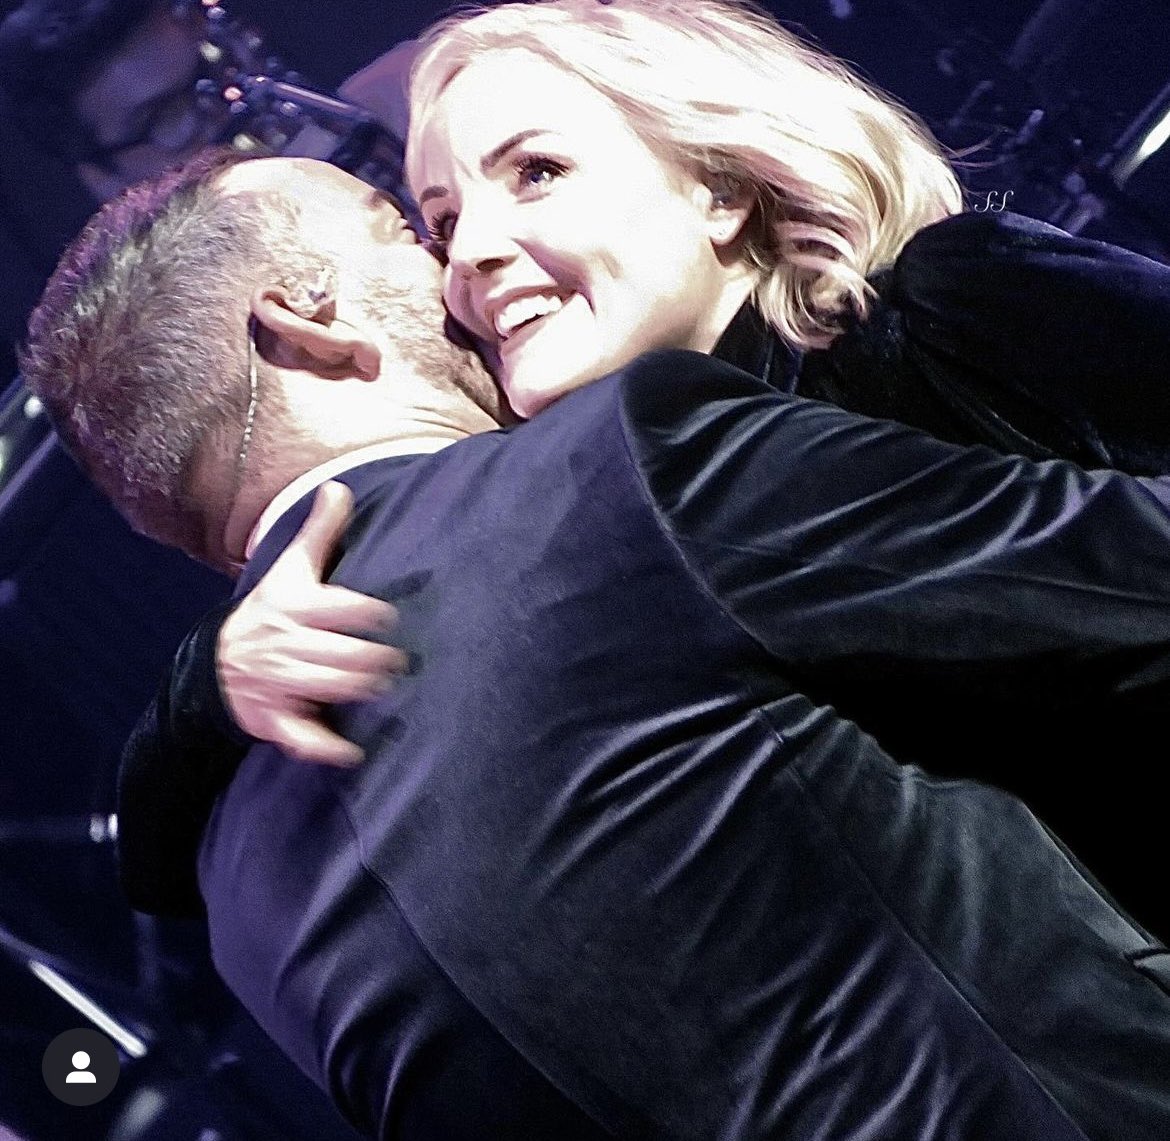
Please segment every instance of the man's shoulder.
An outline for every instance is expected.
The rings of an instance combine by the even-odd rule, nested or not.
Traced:
[[[369,514],[368,508],[382,498],[390,495],[414,465],[432,459],[432,454],[387,455],[366,460],[331,474],[329,480],[347,485],[354,496],[355,508],[345,532],[349,537],[362,528],[357,519]],[[306,486],[303,493],[289,501],[275,517],[258,543],[237,583],[235,595],[246,593],[267,571],[297,534],[308,517],[322,484]]]
[[[614,376],[615,392],[624,431],[632,452],[640,459],[689,451],[685,445],[698,445],[701,439],[712,445],[734,422],[750,416],[760,403],[789,399],[752,374],[712,356],[684,350],[661,350],[642,355]]]
[[[627,403],[650,412],[669,413],[674,410],[689,407],[689,402],[683,398],[695,393],[710,393],[729,397],[746,396],[773,391],[766,383],[750,373],[717,357],[695,351],[676,349],[663,349],[644,353],[614,375]]]
[[[756,377],[715,357],[687,350],[658,350],[641,355],[628,365],[563,397],[541,414],[513,431],[508,451],[508,465],[515,477],[518,464],[524,477],[547,482],[541,468],[563,472],[565,465],[590,468],[600,464],[629,469],[655,500],[666,489],[688,484],[742,435],[737,427],[752,422],[773,403],[797,399],[778,392]]]
[[[551,429],[554,418],[578,422],[585,416],[607,417],[617,412],[629,432],[643,434],[674,426],[681,427],[710,415],[713,404],[724,407],[730,403],[774,394],[774,390],[751,374],[709,355],[687,350],[670,349],[646,352],[624,367],[566,397],[543,415]]]

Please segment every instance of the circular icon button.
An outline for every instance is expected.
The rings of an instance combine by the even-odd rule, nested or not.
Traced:
[[[100,1102],[112,1092],[120,1076],[120,1060],[114,1043],[101,1033],[86,1027],[63,1032],[50,1043],[43,1056],[42,1065],[43,1078],[51,1093],[60,1100],[72,1106],[88,1106]]]

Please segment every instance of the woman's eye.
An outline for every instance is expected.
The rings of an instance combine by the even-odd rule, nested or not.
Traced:
[[[531,155],[520,158],[515,164],[515,169],[521,190],[546,186],[565,174],[567,169],[563,164],[543,156]]]
[[[441,245],[446,245],[450,241],[455,222],[455,214],[451,212],[445,212],[438,215],[427,223],[428,235],[432,241]]]

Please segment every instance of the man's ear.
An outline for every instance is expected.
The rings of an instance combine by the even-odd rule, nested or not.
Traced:
[[[730,246],[740,237],[755,205],[755,198],[749,186],[731,176],[711,175],[705,178],[696,191],[701,209],[705,212],[709,237],[713,245],[720,249]]]
[[[283,286],[268,285],[257,288],[251,297],[251,311],[257,322],[275,338],[276,344],[264,354],[274,362],[289,367],[311,368],[323,372],[335,372],[341,368],[368,380],[376,379],[381,370],[381,349],[363,330],[337,318],[335,299],[330,292],[311,292],[295,297]]]

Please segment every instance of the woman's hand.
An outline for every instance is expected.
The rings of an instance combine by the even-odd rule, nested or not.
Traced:
[[[363,751],[325,725],[320,706],[366,699],[385,690],[408,665],[407,654],[361,637],[390,628],[397,614],[392,604],[322,582],[324,567],[352,512],[352,492],[343,484],[329,481],[318,490],[311,512],[296,537],[223,625],[216,648],[219,679],[226,705],[239,726],[254,737],[271,742],[296,759],[347,767],[362,761]]]

